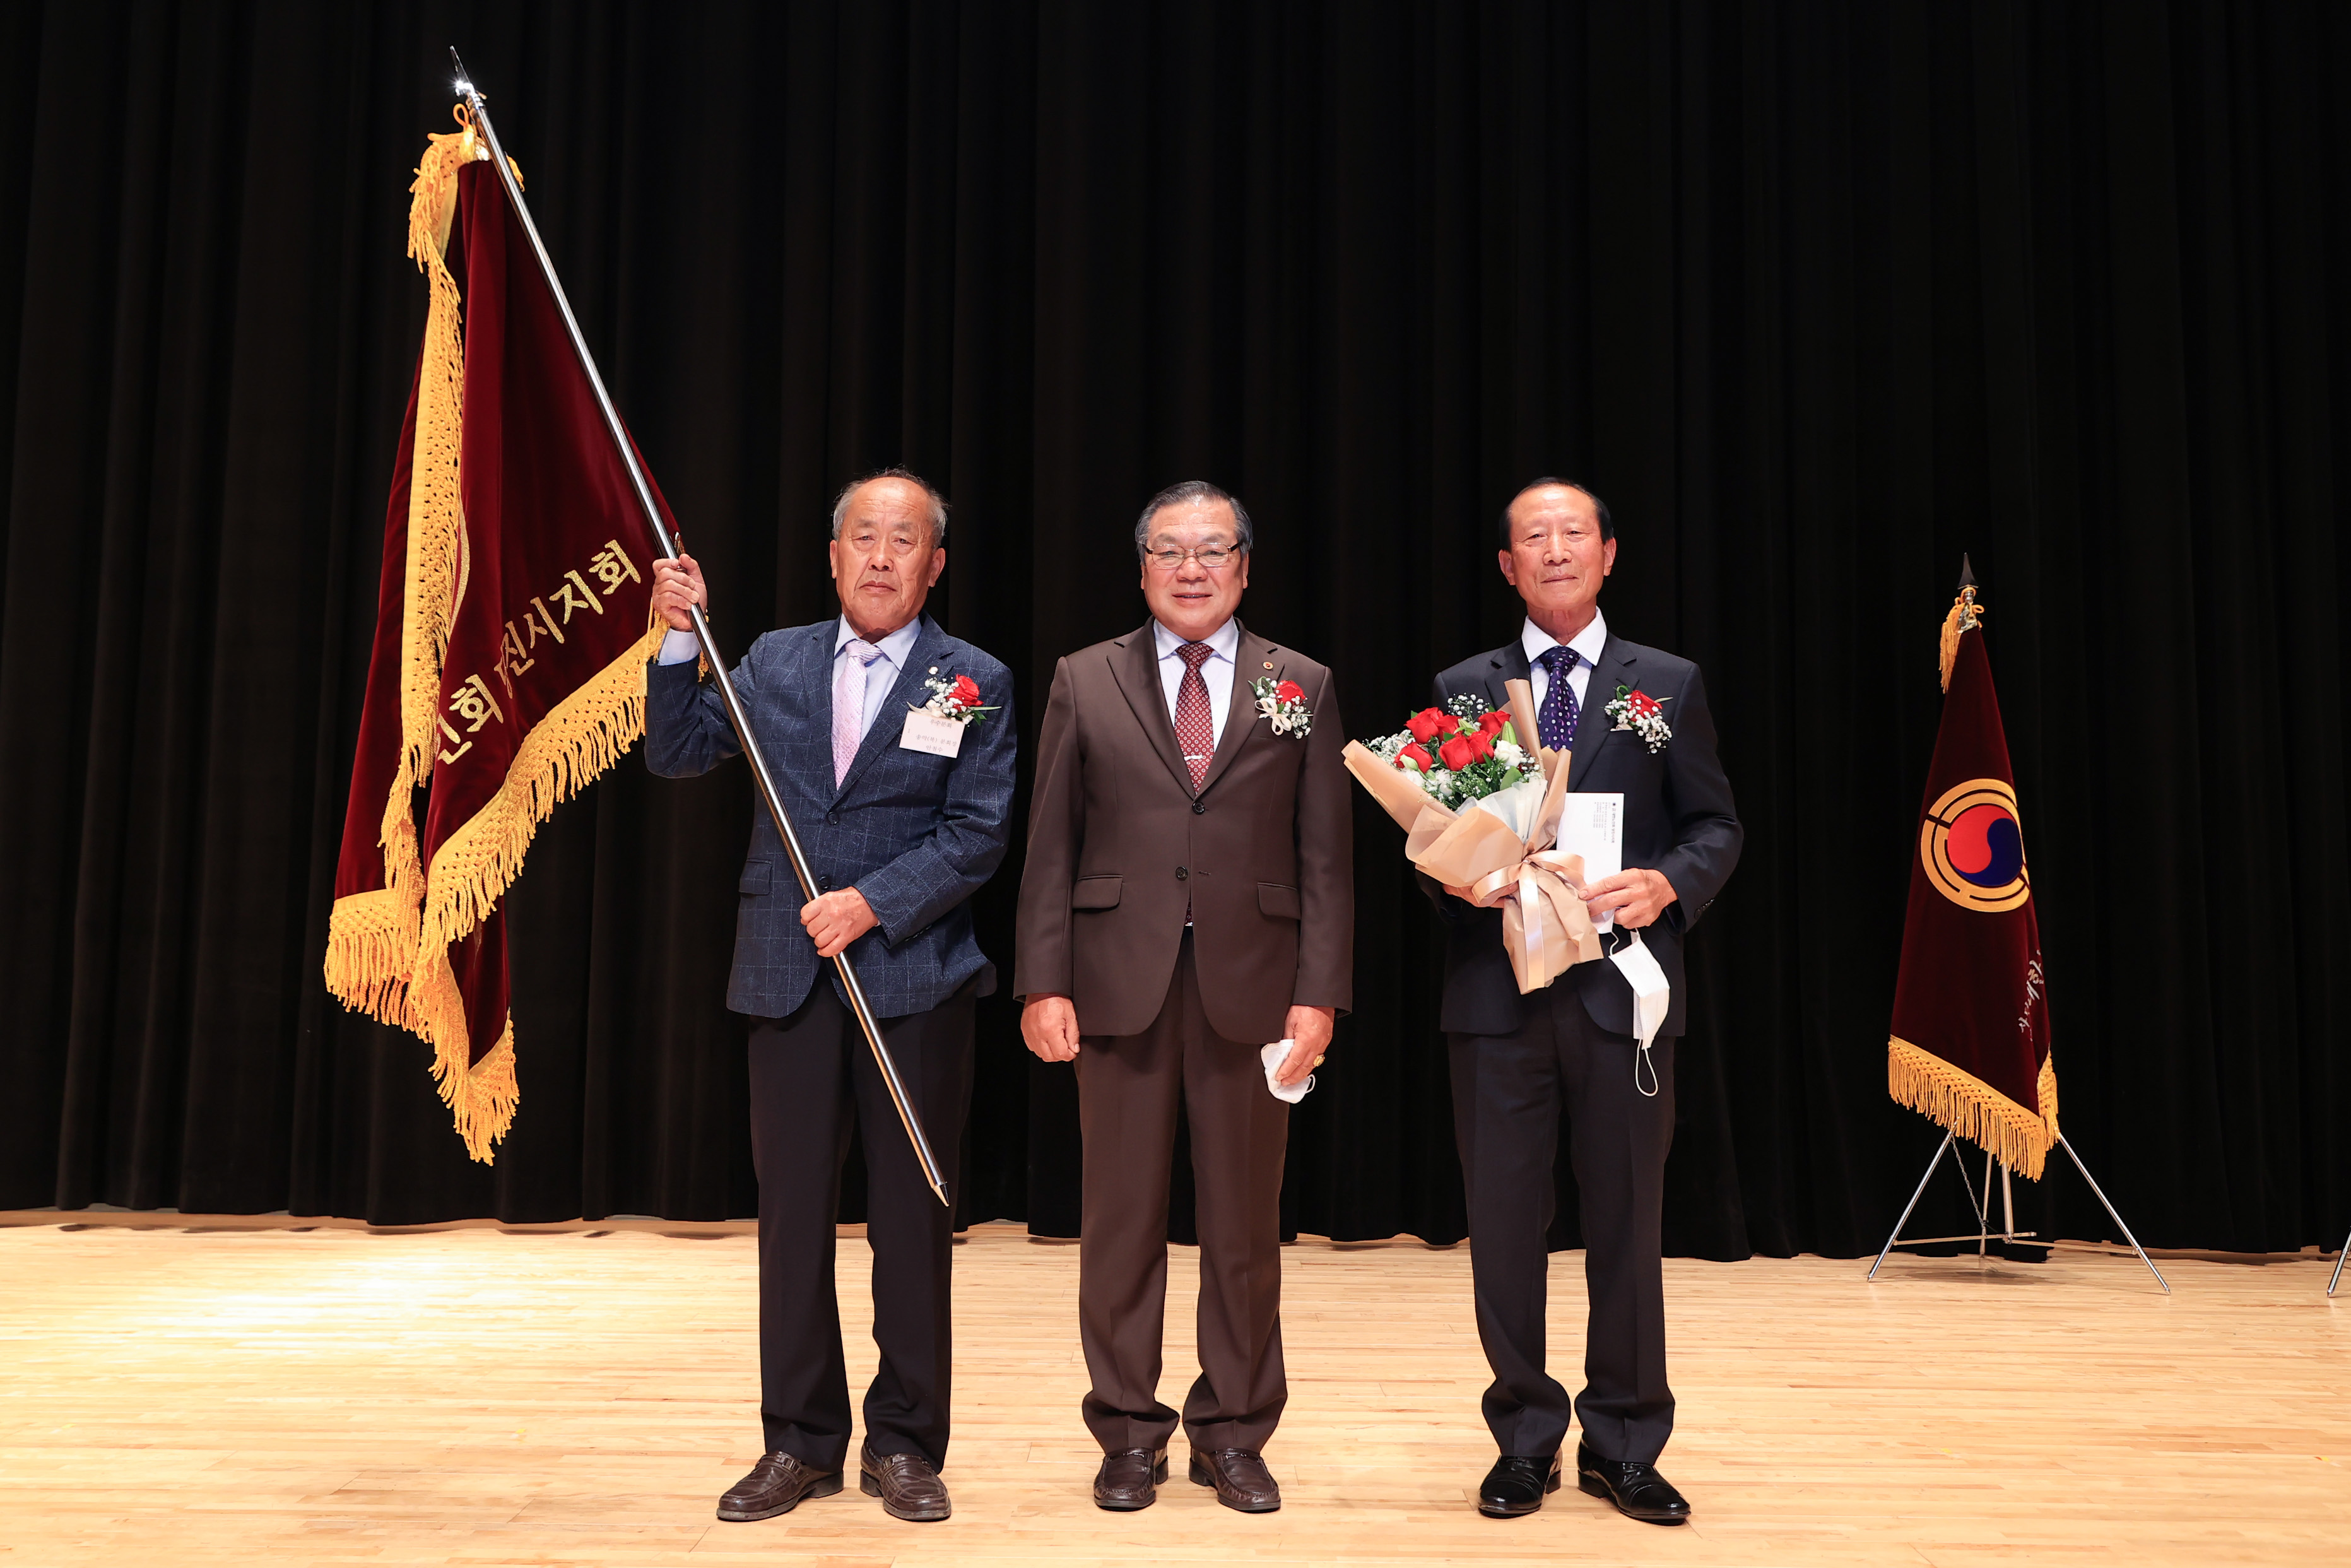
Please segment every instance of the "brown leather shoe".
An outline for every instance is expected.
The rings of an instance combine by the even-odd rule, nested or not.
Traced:
[[[1155,1502],[1157,1484],[1166,1481],[1168,1472],[1166,1449],[1159,1449],[1136,1448],[1106,1453],[1094,1483],[1093,1497],[1099,1508],[1115,1511],[1137,1511]]]
[[[861,1490],[864,1495],[880,1498],[886,1512],[898,1519],[919,1522],[942,1521],[951,1516],[949,1494],[932,1462],[925,1456],[898,1453],[877,1455],[868,1447],[860,1453]]]
[[[817,1472],[792,1455],[778,1451],[764,1455],[750,1472],[722,1496],[716,1509],[717,1519],[726,1521],[753,1521],[786,1513],[806,1499],[831,1496],[842,1490],[843,1482],[841,1471]]]
[[[1258,1451],[1238,1448],[1209,1450],[1193,1449],[1190,1456],[1189,1479],[1196,1484],[1214,1487],[1219,1502],[1237,1511],[1254,1513],[1275,1511],[1281,1506],[1279,1488]]]

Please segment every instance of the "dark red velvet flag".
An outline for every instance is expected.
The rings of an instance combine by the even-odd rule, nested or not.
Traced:
[[[652,537],[527,236],[471,131],[433,139],[413,190],[410,249],[433,285],[424,343],[402,433],[388,514],[378,621],[325,962],[329,987],[345,1004],[417,1032],[434,1046],[434,1075],[471,1155],[488,1162],[518,1099],[500,898],[517,873],[538,821],[624,753],[642,732],[645,666],[661,637],[650,616]],[[418,829],[416,790],[427,790]]]
[[[1992,1153],[2009,1168],[2037,1179],[2057,1135],[2056,1089],[2036,916],[2008,751],[1971,586],[1965,586],[1943,629],[1945,703],[1916,842],[1889,1051],[1889,1089],[1894,1098]]]

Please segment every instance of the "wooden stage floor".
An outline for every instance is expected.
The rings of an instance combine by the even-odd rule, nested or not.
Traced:
[[[718,1524],[715,1499],[757,1456],[754,1244],[745,1228],[643,1222],[522,1232],[481,1226],[394,1233],[270,1219],[0,1215],[0,1564],[832,1563],[1573,1563],[1732,1564],[2351,1562],[2351,1291],[2328,1302],[2323,1261],[2164,1260],[2177,1294],[2164,1298],[2134,1260],[2074,1253],[2043,1266],[1897,1258],[1873,1285],[1860,1261],[1667,1262],[1679,1428],[1664,1468],[1695,1503],[1695,1524],[1669,1531],[1627,1521],[1568,1489],[1533,1519],[1486,1521],[1465,1500],[1489,1459],[1466,1249],[1303,1243],[1285,1251],[1290,1407],[1269,1458],[1286,1490],[1281,1512],[1240,1516],[1176,1477],[1149,1511],[1111,1516],[1090,1506],[1094,1454],[1076,1414],[1084,1381],[1073,1321],[1077,1249],[985,1226],[959,1249],[955,1518],[928,1527],[894,1522],[853,1488],[769,1522]],[[839,1266],[853,1386],[871,1372],[862,1242],[844,1238]],[[1580,1254],[1554,1260],[1553,1366],[1578,1364],[1583,1306]],[[1195,1253],[1175,1249],[1167,1392],[1187,1383]]]

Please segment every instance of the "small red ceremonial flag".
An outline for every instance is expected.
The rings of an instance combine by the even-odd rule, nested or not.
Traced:
[[[646,665],[662,636],[651,615],[652,536],[525,231],[471,126],[431,139],[413,188],[409,251],[432,285],[424,340],[400,441],[387,515],[379,611],[324,964],[329,988],[348,1006],[421,1035],[434,1048],[434,1075],[470,1155],[487,1164],[518,1102],[500,897],[514,880],[539,821],[620,758],[642,733]]]
[[[2009,754],[1969,577],[1942,629],[1942,664],[1946,699],[1916,842],[1889,1046],[1889,1092],[1896,1100],[1995,1155],[2006,1167],[2037,1180],[2058,1134],[2056,1090],[2037,922]]]

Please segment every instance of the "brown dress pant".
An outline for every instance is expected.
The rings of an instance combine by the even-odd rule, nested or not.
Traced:
[[[1088,1427],[1105,1451],[1166,1446],[1178,1415],[1158,1400],[1165,1312],[1169,1177],[1179,1103],[1188,1121],[1201,1255],[1196,1333],[1201,1373],[1186,1396],[1181,1419],[1195,1448],[1262,1449],[1275,1428],[1288,1395],[1280,1330],[1280,1211],[1289,1106],[1268,1091],[1259,1043],[1225,1040],[1207,1022],[1188,928],[1165,1002],[1153,1025],[1139,1036],[1083,1038],[1076,1061],[1083,1147],[1080,1305],[1081,1340],[1093,1386],[1081,1406]]]

